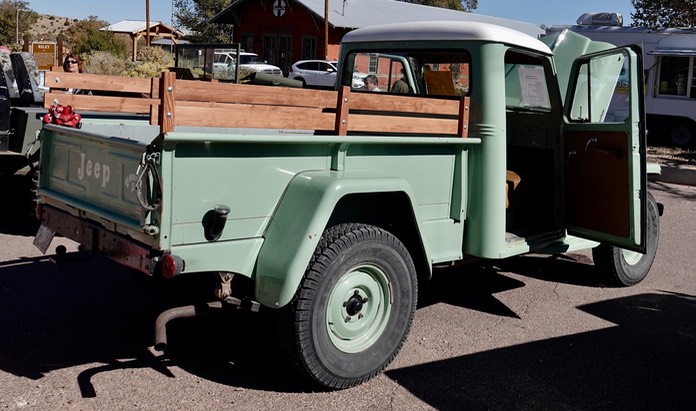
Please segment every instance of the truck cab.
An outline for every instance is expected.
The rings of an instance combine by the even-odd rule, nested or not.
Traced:
[[[469,137],[479,137],[483,143],[468,150],[463,166],[467,168],[460,199],[452,199],[462,207],[461,221],[465,226],[461,247],[463,253],[486,258],[499,258],[547,248],[568,249],[588,246],[587,240],[612,243],[626,249],[645,252],[646,181],[645,176],[645,139],[640,51],[632,48],[614,49],[607,43],[594,42],[571,33],[564,37],[546,38],[547,44],[505,28],[486,25],[466,25],[444,22],[436,28],[426,23],[416,24],[420,35],[414,36],[403,24],[362,29],[347,34],[342,42],[343,84],[357,71],[375,74],[386,90],[401,76],[408,82],[411,94],[434,96],[444,99],[470,98]]]

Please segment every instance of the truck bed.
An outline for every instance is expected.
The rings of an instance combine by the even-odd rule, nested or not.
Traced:
[[[423,203],[416,205],[429,226],[453,223],[452,214],[461,213],[460,199],[452,197],[452,190],[462,195],[457,186],[466,182],[454,178],[456,167],[464,167],[467,147],[480,144],[480,139],[468,137],[468,97],[436,98],[350,92],[348,88],[330,91],[176,80],[166,72],[161,79],[129,79],[62,73],[47,73],[47,84],[92,90],[95,95],[68,95],[52,89],[45,101],[73,106],[76,111],[118,110],[144,115],[140,121],[110,123],[88,120],[81,129],[46,124],[42,133],[43,153],[39,192],[48,216],[62,233],[90,248],[94,248],[129,266],[147,272],[153,268],[142,260],[151,260],[153,253],[168,250],[189,256],[187,263],[192,268],[250,273],[253,268],[248,258],[230,258],[222,268],[219,244],[210,244],[201,229],[207,211],[219,204],[234,204],[223,239],[235,243],[223,252],[246,257],[257,253],[276,206],[293,178],[305,172],[347,172],[357,169],[376,175],[397,175],[413,184]],[[452,232],[453,242],[446,236],[438,240],[448,243],[437,260],[456,259],[461,253],[461,226]],[[99,96],[99,91],[115,92],[128,90],[128,96]],[[441,183],[435,185],[418,171],[426,169]],[[131,95],[134,86],[139,96]]]

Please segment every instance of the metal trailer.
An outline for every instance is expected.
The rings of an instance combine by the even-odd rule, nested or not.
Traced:
[[[648,137],[649,143],[664,143],[679,147],[693,147],[696,140],[696,28],[672,28],[655,30],[644,27],[636,27],[622,26],[622,18],[604,18],[600,19],[587,17],[604,17],[582,15],[576,25],[554,25],[546,28],[546,34],[550,35],[567,30],[581,34],[593,40],[607,42],[619,47],[631,44],[642,44],[646,86],[645,102],[647,118]],[[612,16],[621,16],[612,12]]]

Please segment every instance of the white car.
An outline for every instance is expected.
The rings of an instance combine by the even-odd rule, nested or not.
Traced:
[[[303,82],[303,87],[309,86],[314,87],[334,88],[338,69],[338,65],[337,61],[321,60],[301,60],[293,64],[290,69],[288,74],[288,78]]]
[[[303,82],[303,87],[311,87],[334,88],[338,70],[338,62],[331,60],[301,60],[293,64],[290,69],[287,78]],[[356,72],[353,74],[352,85],[352,89],[360,89],[364,87],[364,79],[368,74]]]
[[[260,59],[257,54],[249,52],[240,52],[240,68],[245,68],[256,72],[274,75],[282,75],[282,71],[279,67],[268,64]],[[229,72],[235,70],[236,56],[236,51],[233,49],[216,49],[214,54],[213,67],[213,72],[216,74]]]

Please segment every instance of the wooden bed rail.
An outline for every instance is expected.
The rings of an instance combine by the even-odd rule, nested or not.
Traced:
[[[343,87],[338,91],[304,89],[175,79],[175,73],[164,72],[160,78],[150,79],[57,72],[45,72],[45,85],[51,89],[45,94],[44,103],[46,108],[55,103],[72,106],[78,111],[139,113],[149,115],[151,124],[159,126],[162,133],[173,131],[177,126],[196,126],[250,128],[277,128],[311,130],[327,134],[346,135],[352,133],[435,135],[468,137],[469,97],[465,95],[459,99],[447,99],[408,95],[396,95],[383,93],[351,92],[349,87]],[[90,90],[91,94],[66,94],[65,89]]]

